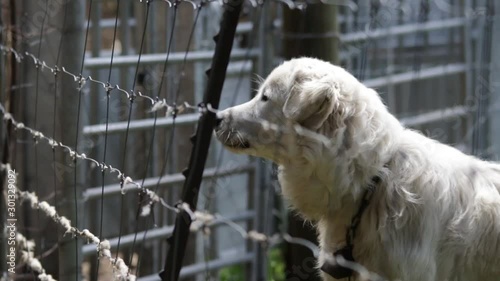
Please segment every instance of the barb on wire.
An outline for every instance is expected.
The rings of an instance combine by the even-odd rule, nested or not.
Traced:
[[[313,243],[305,239],[291,236],[287,233],[277,233],[269,236],[254,230],[247,231],[246,229],[235,222],[218,214],[211,214],[207,212],[195,211],[192,215],[194,220],[190,227],[191,232],[202,230],[204,234],[209,235],[210,233],[209,227],[218,221],[225,224],[236,231],[244,239],[254,241],[260,243],[265,247],[271,248],[286,240],[289,243],[303,246],[311,250],[315,257],[319,257],[319,248]]]
[[[15,240],[19,250],[21,254],[20,257],[19,262],[24,264],[32,271],[37,273],[37,278],[41,281],[58,281],[49,274],[47,274],[39,259],[35,258],[34,254],[35,244],[34,240],[29,240],[24,236],[17,231]]]
[[[251,240],[263,243],[267,243],[270,239],[266,235],[253,230],[248,231],[233,221],[222,216],[218,214],[211,214],[207,212],[196,211],[191,215],[194,219],[194,220],[190,227],[190,231],[195,232],[201,230],[203,230],[205,234],[209,234],[208,229],[213,224],[217,221],[223,222],[225,224],[235,230],[245,239]]]
[[[200,109],[200,107],[185,102],[179,105],[172,105],[167,103],[165,99],[155,99],[138,91],[133,90],[127,91],[118,85],[114,85],[106,81],[95,79],[90,76],[86,77],[81,74],[76,74],[69,71],[64,67],[50,66],[32,53],[27,52],[23,53],[19,52],[13,48],[0,44],[0,51],[5,55],[12,54],[15,56],[17,63],[22,63],[24,60],[29,59],[33,61],[33,65],[41,71],[47,69],[55,75],[61,72],[73,78],[73,80],[77,85],[77,90],[80,90],[89,82],[97,84],[103,87],[106,92],[110,92],[115,91],[126,96],[129,99],[141,98],[150,102],[151,105],[150,112],[155,112],[166,108],[166,117],[174,114],[181,114],[190,111],[195,111]]]
[[[57,147],[63,148],[63,150],[69,154],[72,159],[79,159],[89,161],[95,166],[99,167],[102,171],[107,171],[111,174],[117,174],[117,178],[121,180],[123,184],[123,186],[130,185],[136,186],[139,191],[146,195],[149,200],[149,205],[157,202],[168,209],[173,211],[178,212],[178,209],[169,205],[153,191],[148,189],[128,176],[118,169],[111,166],[105,163],[100,162],[92,158],[88,157],[83,153],[78,153],[69,146],[64,144],[44,135],[43,133],[26,126],[22,123],[15,120],[12,115],[5,110],[4,106],[0,102],[0,112],[2,113],[4,122],[11,122],[15,129],[24,130],[30,133],[35,140],[35,144],[39,143],[41,140],[45,140],[53,149]]]

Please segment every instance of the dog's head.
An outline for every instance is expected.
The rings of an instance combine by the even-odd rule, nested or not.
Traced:
[[[230,150],[237,153],[243,153],[275,160],[280,149],[288,151],[287,142],[293,141],[288,133],[283,133],[283,129],[290,125],[298,125],[315,132],[323,132],[322,128],[335,111],[339,114],[342,109],[338,103],[342,101],[341,82],[338,76],[348,74],[344,70],[329,63],[315,59],[307,58],[289,60],[273,70],[260,87],[256,96],[249,102],[223,110],[217,114],[218,121],[216,129],[216,137]]]

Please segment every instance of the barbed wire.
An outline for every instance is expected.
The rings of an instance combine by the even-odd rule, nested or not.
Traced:
[[[15,60],[18,64],[28,59],[32,59],[34,67],[41,70],[48,69],[53,75],[57,75],[62,72],[68,76],[70,76],[77,85],[76,89],[80,90],[89,82],[97,84],[103,87],[106,92],[118,91],[117,92],[125,95],[129,100],[142,99],[150,102],[151,106],[149,110],[151,112],[155,112],[165,108],[166,110],[166,116],[182,114],[187,111],[198,111],[203,110],[201,105],[196,106],[192,105],[187,102],[184,102],[178,105],[176,104],[168,104],[166,99],[154,98],[144,94],[140,91],[132,90],[129,91],[125,90],[117,84],[114,85],[109,82],[107,82],[92,78],[90,75],[86,77],[81,74],[76,74],[67,70],[64,66],[60,67],[56,65],[50,66],[43,60],[29,52],[22,52],[0,43],[0,50],[4,56],[10,54],[14,55]]]
[[[168,204],[152,190],[146,188],[142,185],[128,176],[118,169],[87,156],[83,153],[76,153],[71,147],[46,136],[41,132],[26,126],[22,123],[15,120],[11,113],[7,112],[2,103],[0,103],[0,112],[3,116],[4,122],[10,122],[17,130],[24,130],[31,134],[36,144],[41,140],[44,140],[53,148],[59,147],[69,154],[72,159],[79,159],[89,161],[94,165],[104,171],[108,170],[110,174],[116,173],[121,182],[121,186],[134,185],[142,192],[148,196],[149,200],[149,204],[144,204],[141,214],[148,215],[151,211],[151,204],[158,202],[164,207],[174,212],[178,213],[182,210],[189,214],[192,219],[201,221],[203,225],[209,224],[215,219],[222,219],[221,215],[213,215],[203,212],[193,212],[188,203],[180,203],[175,207]],[[284,128],[277,124],[273,124],[265,120],[259,118],[250,121],[262,124],[264,132],[265,131],[292,132],[300,136],[312,138],[322,142],[325,145],[332,145],[332,142],[326,138],[326,137],[303,128],[299,126],[295,126]],[[241,234],[243,238],[262,242],[270,240],[265,235],[254,231],[243,234],[242,228],[233,222],[229,222],[229,220],[225,220],[226,224],[230,226]],[[209,103],[204,112],[209,112],[217,113],[217,110],[212,108]],[[123,192],[128,189],[123,188]],[[283,238],[287,240],[285,235]],[[304,243],[297,243],[302,245]]]
[[[129,268],[121,258],[113,258],[110,251],[111,247],[108,240],[101,240],[95,235],[87,229],[80,230],[72,225],[70,220],[64,216],[60,215],[56,210],[56,208],[45,201],[40,202],[37,194],[33,192],[22,191],[15,187],[16,194],[21,203],[24,201],[30,202],[30,207],[35,210],[39,210],[65,230],[65,234],[70,234],[75,237],[79,237],[87,240],[87,243],[92,243],[96,245],[96,250],[99,256],[107,259],[110,263],[113,269],[114,275],[114,280],[121,281],[135,281],[136,277],[129,273]],[[12,166],[8,163],[0,165],[0,170],[12,170]],[[37,269],[42,268],[40,263],[33,262]],[[45,280],[49,281],[52,279],[47,279]],[[36,272],[41,272],[40,270]]]
[[[289,243],[306,247],[312,252],[314,257],[318,258],[320,254],[319,247],[312,242],[306,239],[297,237],[293,237],[287,233],[277,233],[270,236],[258,232],[253,230],[248,231],[235,222],[217,214],[212,214],[205,212],[200,212],[195,212],[196,220],[191,224],[190,231],[197,231],[202,230],[205,235],[210,235],[210,231],[209,227],[216,222],[219,221],[234,229],[240,234],[242,238],[260,243],[265,248],[270,249],[285,241]],[[335,262],[345,267],[349,268],[358,274],[361,280],[369,281],[383,281],[384,279],[377,274],[368,270],[368,269],[358,263],[345,260],[342,256],[333,256],[333,254],[325,257],[327,262]]]
[[[35,146],[41,140],[45,140],[53,149],[59,147],[63,149],[63,151],[67,152],[73,160],[77,159],[89,161],[94,165],[98,167],[103,171],[107,171],[111,174],[117,174],[117,178],[120,179],[122,186],[132,185],[135,186],[148,197],[150,201],[149,204],[158,202],[168,209],[177,212],[179,212],[178,208],[169,205],[153,191],[146,188],[142,185],[128,176],[118,169],[113,167],[110,165],[86,156],[85,153],[78,153],[69,146],[44,135],[43,133],[26,126],[22,123],[15,120],[12,115],[5,110],[4,106],[0,102],[0,112],[2,113],[4,122],[9,122],[18,130],[24,130],[31,134],[35,142]],[[146,208],[144,211],[147,215],[147,205],[143,206]],[[122,192],[124,192],[128,189],[123,188]]]
[[[41,211],[61,227],[65,230],[65,234],[69,234],[87,240],[87,242],[97,245],[96,250],[99,256],[108,259],[113,268],[115,280],[120,280],[134,281],[136,276],[129,274],[129,268],[120,257],[113,258],[110,251],[111,246],[108,240],[101,240],[88,229],[81,230],[71,225],[71,221],[57,212],[55,207],[44,201],[40,201],[37,194],[34,192],[21,191],[16,186],[16,193],[17,197],[21,202],[26,201],[30,202],[30,208]],[[221,222],[228,226],[240,234],[242,238],[258,242],[268,248],[270,248],[284,241],[294,244],[305,246],[311,250],[316,258],[319,253],[319,248],[311,242],[303,238],[293,237],[286,233],[279,233],[269,236],[254,230],[247,230],[233,221],[219,214],[212,214],[202,211],[197,211],[193,212],[187,203],[183,203],[178,206],[190,215],[193,222],[189,230],[194,232],[202,230],[205,235],[210,235],[209,227],[217,222]],[[40,263],[35,260],[31,262],[34,266],[36,272],[44,273],[46,271],[36,270],[42,268]],[[0,164],[0,170],[12,170],[11,164]],[[53,279],[40,279],[43,281],[56,281]],[[34,254],[28,255],[34,260]],[[34,247],[34,242],[28,242],[32,244]]]
[[[21,264],[25,264],[30,270],[37,273],[36,277],[41,281],[58,281],[49,274],[46,274],[46,271],[42,265],[41,261],[34,256],[35,242],[32,240],[28,240],[25,236],[18,232],[16,234],[15,240],[21,253],[19,261]]]
[[[290,9],[298,9],[300,10],[305,8],[311,4],[323,4],[330,5],[345,6],[355,13],[358,9],[358,6],[356,2],[352,0],[299,0],[301,1],[293,0],[271,0],[277,3],[281,3],[286,5]],[[198,2],[190,0],[171,0],[173,1],[165,0],[137,0],[143,4],[150,4],[156,2],[161,2],[165,3],[170,7],[178,5],[181,3],[188,3],[192,5],[194,10],[198,8],[202,5],[209,3],[219,3],[221,6],[225,4],[231,5],[231,0],[202,0]],[[252,7],[256,8],[263,5],[265,0],[248,0]],[[238,1],[246,1],[244,0],[235,0]]]
[[[193,232],[202,230],[205,235],[209,235],[211,233],[209,227],[217,222],[220,222],[228,226],[237,232],[244,239],[258,242],[266,248],[271,248],[284,241],[294,244],[301,245],[311,250],[315,257],[318,257],[319,253],[319,248],[312,242],[302,238],[293,237],[287,233],[276,233],[270,236],[254,230],[247,230],[235,222],[224,217],[219,214],[213,214],[203,211],[196,211],[195,214],[196,220],[191,225],[189,230]]]

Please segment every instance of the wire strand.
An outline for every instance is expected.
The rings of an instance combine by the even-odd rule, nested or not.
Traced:
[[[54,90],[55,88],[53,103],[53,121],[52,119],[53,126],[52,135],[52,139],[56,139],[57,117],[56,119],[58,109],[57,104],[57,98],[59,91],[59,70],[58,66],[60,61],[62,46],[64,39],[64,28],[66,25],[68,5],[67,6],[67,2],[64,6],[63,19],[61,29],[61,36],[57,50],[55,66],[53,73],[54,77]],[[57,163],[56,158],[56,150],[52,147],[53,165],[53,173],[54,195],[54,207],[57,212],[58,201],[57,188],[57,171],[56,167]],[[60,230],[59,225],[56,225],[56,232],[57,238],[56,245],[59,245],[59,234]]]
[[[141,42],[139,55],[135,73],[134,78],[133,87],[132,85],[133,92],[134,94],[137,79],[138,75],[140,61],[141,59],[144,46],[145,36],[149,20],[151,3],[150,1],[146,1],[147,4],[146,9],[146,14],[144,27],[143,29]],[[135,242],[138,229],[138,214],[139,212],[137,211],[135,222],[134,231],[135,232],[134,239],[131,249],[129,263],[131,262],[134,251]],[[127,138],[128,136],[128,130],[129,124],[127,127]],[[129,116],[129,120],[128,125],[130,122],[130,113]],[[130,112],[131,114],[131,108],[130,110],[129,114]]]
[[[161,74],[161,79],[160,84],[158,90],[157,99],[160,97],[163,83],[165,78],[167,75],[167,68],[172,45],[175,31],[176,20],[178,7],[179,2],[174,2],[173,7],[173,15],[172,22],[171,26],[166,58],[164,62],[163,71]],[[143,185],[146,178],[150,163],[153,153],[154,142],[156,134],[156,128],[158,117],[157,111],[155,112],[152,130],[151,142],[149,146],[142,184]],[[143,203],[143,198],[139,197],[136,219],[136,225],[134,239],[132,246],[132,252],[134,252],[136,241],[138,229],[137,227],[138,223],[139,212]],[[174,133],[175,127],[172,130],[172,134]],[[146,220],[145,224],[148,225],[148,220]],[[174,112],[174,123],[176,116]],[[136,271],[139,272],[139,266]],[[141,244],[141,248],[142,248],[144,244]],[[141,258],[140,255],[138,265]],[[142,250],[140,248],[140,253]],[[144,232],[147,233],[147,230]]]
[[[110,96],[111,88],[107,86],[106,93],[106,109],[105,126],[104,145],[103,158],[102,162],[106,164],[106,159],[108,143],[108,137],[110,102]],[[113,35],[112,44],[112,50],[109,68],[107,84],[110,85],[111,76],[112,74],[113,64],[115,53],[115,46],[117,31],[118,19],[120,3],[120,0],[117,0],[117,5],[115,18]],[[105,172],[103,169],[101,172],[102,180],[100,212],[100,217],[99,236],[101,240],[103,236],[103,227],[104,205],[104,196],[105,176]],[[96,266],[96,276],[98,276],[99,272],[100,263],[98,259]]]
[[[37,129],[38,127],[38,115],[39,93],[40,89],[39,84],[40,68],[37,64],[36,71],[35,99],[34,120],[34,128]],[[37,56],[40,57],[43,43],[43,38],[45,26],[45,22],[47,17],[48,4],[49,0],[45,0],[44,16],[43,17],[40,29],[40,33],[37,52]],[[39,178],[38,155],[38,148],[36,145],[34,148],[34,155],[35,177],[35,191],[39,194]],[[37,231],[41,231],[40,218],[40,213],[41,212],[37,211],[37,217],[35,225]],[[37,243],[40,248],[42,243]],[[39,238],[38,241],[41,242],[41,238]]]

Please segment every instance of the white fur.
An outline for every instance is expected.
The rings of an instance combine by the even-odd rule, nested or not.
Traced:
[[[500,165],[480,160],[405,128],[389,113],[376,92],[366,87],[342,68],[312,58],[301,58],[288,61],[276,68],[262,84],[256,97],[247,103],[218,112],[221,121],[216,132],[218,138],[232,151],[270,159],[279,165],[279,179],[284,197],[306,218],[314,222],[318,230],[321,249],[320,265],[325,257],[345,245],[346,230],[359,205],[364,190],[373,175],[380,175],[382,180],[362,218],[354,244],[354,257],[359,264],[389,280],[420,281],[500,281]],[[300,125],[305,133],[297,133],[292,125]],[[330,140],[330,144],[315,136],[311,131]],[[324,280],[336,280],[324,274]],[[262,100],[264,95],[268,97],[267,101]]]

